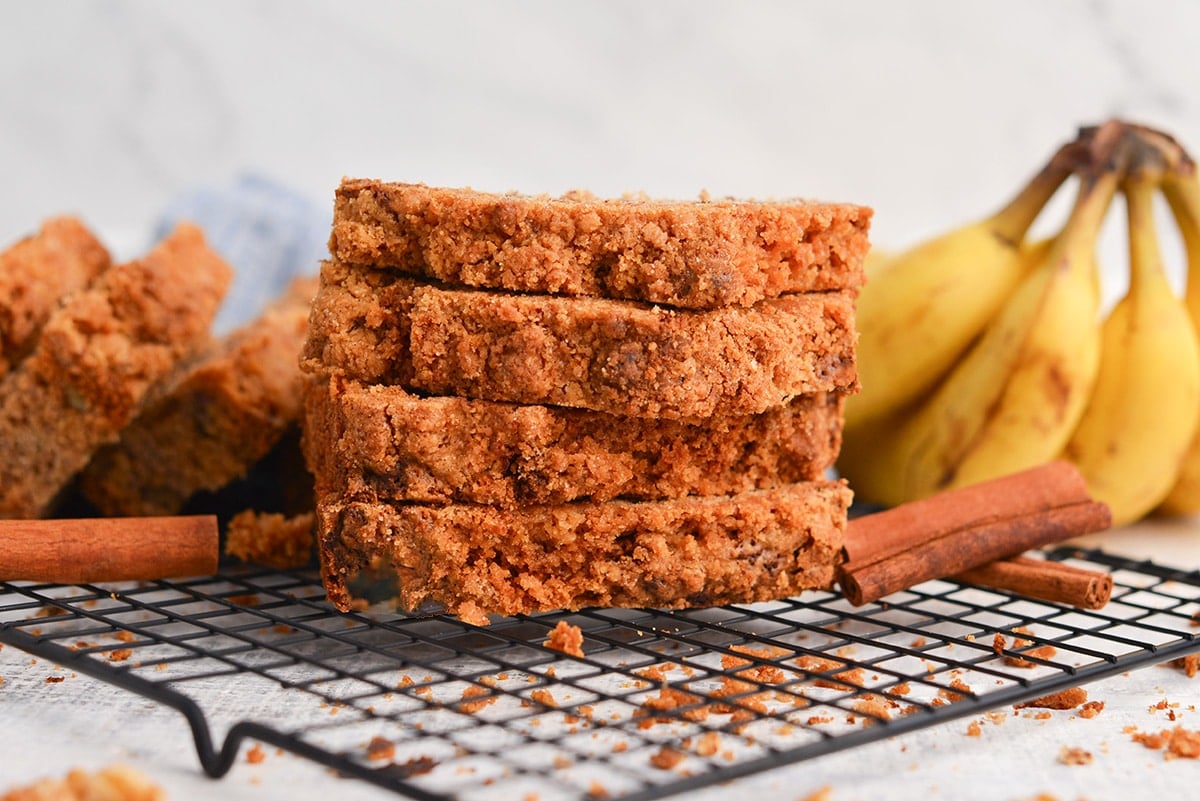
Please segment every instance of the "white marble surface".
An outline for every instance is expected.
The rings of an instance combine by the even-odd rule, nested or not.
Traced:
[[[1200,4],[1192,2],[862,2],[858,3],[574,2],[221,2],[191,4],[142,2],[3,3],[0,14],[0,242],[9,242],[52,213],[77,212],[116,243],[140,242],[169,201],[183,190],[254,169],[326,204],[343,174],[542,193],[582,186],[606,195],[640,189],[656,195],[808,196],[867,203],[877,208],[874,241],[893,248],[994,208],[1075,126],[1121,115],[1161,127],[1200,150],[1200,71],[1195,50]],[[1093,688],[1109,707],[1091,722],[1058,712],[1048,722],[1016,718],[968,740],[960,722],[710,790],[704,798],[797,797],[829,785],[834,799],[1021,799],[1044,791],[1060,799],[1189,797],[1200,774],[1194,761],[1170,761],[1129,741],[1124,724],[1153,730],[1169,724],[1147,708],[1162,698],[1181,703],[1181,724],[1197,729],[1198,684],[1170,670],[1150,669]],[[0,654],[0,788],[76,765],[97,767],[121,758],[158,779],[174,798],[380,798],[383,794],[287,756],[239,766],[219,785],[201,777],[181,718],[83,678],[45,686],[48,667],[6,647]],[[1175,564],[1200,567],[1200,522],[1187,521],[1119,531],[1104,541]],[[1097,757],[1090,767],[1065,767],[1054,760],[1063,745],[1087,746]]]

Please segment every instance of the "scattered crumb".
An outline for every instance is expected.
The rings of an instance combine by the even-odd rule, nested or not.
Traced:
[[[379,736],[373,736],[366,746],[366,751],[368,759],[375,761],[381,761],[394,759],[395,753],[395,744],[383,737]]]
[[[605,787],[597,782],[593,781],[590,785],[587,793],[590,798],[604,799],[609,798],[609,793]]]
[[[1157,733],[1143,733],[1137,732],[1136,727],[1127,727],[1126,731],[1132,729],[1131,736],[1134,741],[1142,744],[1148,748],[1165,751],[1164,758],[1168,759],[1177,758],[1183,758],[1196,759],[1200,758],[1200,731],[1187,730],[1177,726],[1173,729],[1167,729]]]
[[[557,708],[557,702],[552,694],[547,690],[543,688],[533,689],[530,695],[532,700],[545,706],[553,708]]]
[[[1075,747],[1063,747],[1060,751],[1058,757],[1058,762],[1065,765],[1078,766],[1091,764],[1093,761],[1093,757],[1092,753],[1081,748]]]
[[[1079,716],[1086,719],[1091,719],[1096,717],[1103,710],[1105,705],[1103,701],[1089,701],[1080,708]]]
[[[115,662],[122,662],[128,660],[132,655],[132,649],[126,649],[119,649],[109,652],[107,656],[110,661]]]
[[[982,732],[981,724],[977,721],[972,721],[967,725],[966,735],[970,737],[980,737]]]
[[[461,694],[462,702],[459,706],[459,710],[467,714],[472,714],[477,712],[489,705],[495,702],[497,697],[489,694],[489,690],[484,687],[472,685],[465,688]]]
[[[136,641],[136,636],[133,632],[126,630],[120,630],[115,633],[112,636],[119,641],[125,643],[130,643]]]
[[[438,765],[437,760],[427,756],[423,756],[411,759],[399,766],[399,772],[402,778],[408,778],[429,773]]]
[[[1194,678],[1200,668],[1200,654],[1189,654],[1184,657],[1170,661],[1168,664],[1172,667],[1182,670],[1188,678]]]
[[[823,786],[804,797],[801,801],[832,801],[832,787],[828,786]]]
[[[720,743],[720,737],[718,733],[710,730],[706,732],[698,738],[694,749],[696,754],[700,756],[709,757],[715,755],[719,749]]]
[[[664,745],[660,750],[651,756],[649,761],[652,766],[661,770],[670,770],[677,766],[684,758],[684,754],[677,750]]]
[[[45,678],[45,683],[50,684],[54,684],[63,682],[65,680],[65,676],[49,676]]]
[[[0,796],[0,801],[161,801],[166,798],[164,791],[142,774],[127,766],[118,764],[91,774],[78,769],[70,771],[64,779],[46,779],[24,788],[13,788]]]
[[[1036,708],[1062,710],[1075,708],[1087,702],[1087,692],[1083,688],[1078,687],[1065,690],[1018,704],[1014,704],[1014,709]]]
[[[246,757],[246,761],[251,764],[260,764],[265,760],[266,754],[260,745],[256,743],[247,751]]]
[[[574,657],[581,658],[585,656],[582,646],[583,640],[583,634],[580,627],[568,624],[565,620],[560,620],[551,632],[544,644],[546,647]]]
[[[245,593],[229,596],[227,599],[230,603],[241,606],[255,606],[259,604],[259,599],[257,595],[253,593]]]
[[[887,720],[891,719],[891,711],[899,705],[895,702],[872,693],[867,693],[853,703],[855,711],[867,716],[864,722],[868,724],[873,723],[876,719]]]
[[[288,518],[283,515],[246,510],[234,516],[228,523],[226,535],[225,553],[241,560],[279,569],[290,569],[303,567],[309,563],[313,546],[313,513],[307,513]]]

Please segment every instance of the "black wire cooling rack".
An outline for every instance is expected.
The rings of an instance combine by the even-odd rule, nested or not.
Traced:
[[[277,746],[367,782],[420,799],[607,798],[655,799],[1065,689],[1091,680],[1175,658],[1199,648],[1200,575],[1096,552],[1059,549],[1046,557],[1114,572],[1114,599],[1100,612],[1088,612],[945,581],[932,582],[855,609],[835,593],[813,593],[779,602],[675,612],[598,609],[575,613],[499,619],[483,629],[446,617],[417,618],[371,611],[344,615],[332,610],[313,574],[233,568],[213,577],[100,587],[0,582],[0,641],[174,708],[189,722],[201,764],[213,778],[226,774],[246,737]],[[569,656],[546,646],[548,634],[561,619],[583,629],[583,656]],[[225,712],[217,701],[232,681],[254,687],[258,706]]]

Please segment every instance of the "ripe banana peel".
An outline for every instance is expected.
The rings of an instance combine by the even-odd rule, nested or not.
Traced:
[[[861,392],[846,401],[846,428],[853,428],[902,406],[927,392],[955,363],[999,310],[1031,265],[1023,242],[1027,231],[1049,199],[1073,171],[1075,151],[1070,145],[1061,149],[1018,195],[996,214],[923,243],[903,253],[868,258],[867,281],[858,298],[857,318],[871,323],[859,326],[858,361]]]
[[[1130,285],[1127,293],[1112,310],[1102,326],[1100,364],[1096,383],[1080,420],[1062,454],[1079,468],[1093,497],[1110,505],[1114,526],[1137,520],[1155,508],[1172,490],[1200,420],[1200,344],[1182,299],[1175,294],[1163,269],[1154,218],[1153,203],[1160,177],[1144,173],[1130,175],[1123,187],[1127,211],[1130,253]]]
[[[1188,273],[1185,294],[1185,303],[1194,331],[1200,334],[1200,181],[1197,177],[1194,164],[1187,164],[1179,171],[1167,175],[1163,183],[1163,190],[1184,243]],[[1185,453],[1175,482],[1159,508],[1162,513],[1179,515],[1200,513],[1200,435],[1194,435]]]
[[[1119,173],[1107,168],[1082,178],[1074,208],[1064,229],[1011,293],[993,288],[997,311],[979,327],[984,330],[928,397],[891,407],[891,412],[847,424],[838,468],[862,502],[893,505],[1050,461],[1061,453],[1084,409],[1098,370],[1100,348],[1097,281],[1094,247],[1101,224],[1117,188]],[[930,339],[939,335],[936,326],[927,317],[918,324]],[[907,353],[894,343],[889,346],[892,360]],[[860,349],[860,366],[875,357]],[[860,310],[860,329],[868,330]],[[869,378],[859,373],[865,389]]]

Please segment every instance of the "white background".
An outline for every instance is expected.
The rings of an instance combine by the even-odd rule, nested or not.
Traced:
[[[538,193],[585,187],[603,195],[635,190],[661,196],[812,197],[869,204],[877,210],[873,241],[892,249],[994,209],[1078,126],[1120,115],[1160,127],[1200,150],[1200,2],[1066,2],[582,2],[426,3],[376,2],[34,3],[0,3],[0,242],[10,242],[53,213],[76,212],[113,242],[142,243],[162,209],[182,191],[252,171],[268,175],[327,207],[342,175]],[[834,800],[900,798],[1026,798],[1045,791],[1062,800],[1184,796],[1194,791],[1200,767],[1130,744],[1124,724],[1155,730],[1168,724],[1146,712],[1161,697],[1184,703],[1181,724],[1196,728],[1197,686],[1172,671],[1153,669],[1099,689],[1110,710],[1097,720],[1012,721],[967,741],[961,723],[715,790],[712,797],[800,795],[830,784]],[[122,758],[155,777],[176,798],[383,797],[288,757],[239,768],[219,786],[200,778],[181,719],[79,678],[54,686],[54,704],[42,679],[50,669],[6,648],[0,656],[0,788],[79,765],[94,768]],[[1109,540],[1118,547],[1157,546],[1156,558],[1196,568],[1200,525],[1178,524],[1145,541],[1138,532]],[[1062,745],[1086,745],[1098,754],[1092,766],[1068,769],[1053,760]]]

